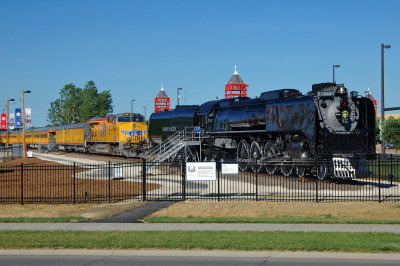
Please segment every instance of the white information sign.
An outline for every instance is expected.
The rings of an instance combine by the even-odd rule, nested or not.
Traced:
[[[115,166],[114,171],[114,178],[122,178],[123,176],[122,166]]]
[[[238,164],[222,164],[222,174],[237,174],[239,173],[238,168]]]
[[[186,165],[186,179],[189,181],[216,181],[216,163],[214,162],[187,162]]]
[[[33,157],[32,151],[27,151],[27,157],[29,158]]]
[[[25,108],[25,126],[28,128],[32,127],[31,118],[31,108]]]

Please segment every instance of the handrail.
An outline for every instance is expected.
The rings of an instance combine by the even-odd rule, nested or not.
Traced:
[[[182,131],[178,131],[175,133],[163,142],[153,148],[142,157],[149,160],[152,157],[158,157],[155,155],[160,154],[158,155],[166,153],[169,149],[177,144],[177,142],[181,141],[184,139],[182,138],[183,134]]]

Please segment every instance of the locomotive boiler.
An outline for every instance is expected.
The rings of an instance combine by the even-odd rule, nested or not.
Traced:
[[[178,106],[175,110],[157,113],[153,113],[150,118],[149,133],[150,141],[154,144],[159,144],[177,131],[183,130],[187,127],[198,127],[202,136],[200,160],[206,161],[213,160],[234,160],[238,162],[240,170],[265,171],[271,174],[279,171],[286,176],[294,173],[301,177],[307,172],[314,171],[320,179],[329,174],[342,178],[356,177],[358,168],[354,166],[354,162],[358,164],[367,159],[372,159],[376,157],[375,143],[375,115],[373,103],[367,98],[361,97],[354,91],[349,92],[345,86],[333,83],[313,84],[311,91],[305,95],[294,89],[286,89],[263,92],[260,96],[253,99],[245,97],[210,101],[198,106]],[[341,166],[334,168],[339,170],[330,171],[326,163],[314,164],[322,161]]]

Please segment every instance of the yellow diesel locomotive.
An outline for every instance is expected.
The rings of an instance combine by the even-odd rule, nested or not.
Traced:
[[[104,118],[97,117],[90,120],[85,123],[72,124],[61,126],[48,127],[27,129],[25,133],[25,143],[29,146],[34,148],[40,145],[50,150],[62,150],[106,154],[119,155],[127,157],[135,157],[147,148],[148,140],[148,129],[143,116],[135,113],[125,113],[117,115],[110,115]],[[9,132],[8,141],[6,132],[0,132],[0,141],[3,145],[10,144],[23,143],[22,129]]]

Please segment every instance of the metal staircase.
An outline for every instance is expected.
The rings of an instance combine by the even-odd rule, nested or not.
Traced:
[[[154,167],[159,163],[164,162],[183,149],[187,149],[188,146],[201,145],[200,134],[200,129],[191,127],[189,128],[185,128],[185,130],[178,131],[167,139],[144,154],[140,157],[151,163],[145,168],[148,170]]]

